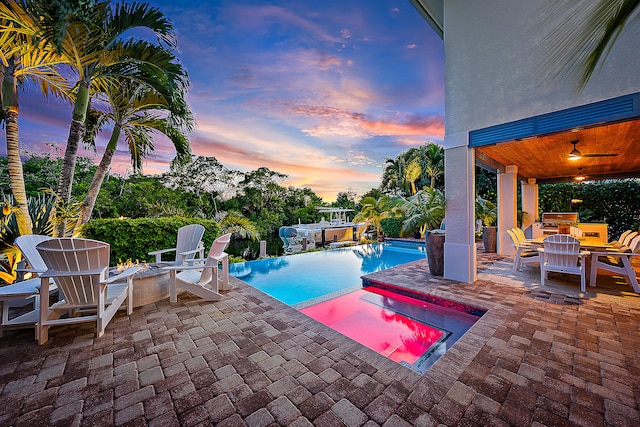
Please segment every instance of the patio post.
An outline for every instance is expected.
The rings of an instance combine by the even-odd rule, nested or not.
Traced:
[[[516,165],[506,165],[504,173],[497,174],[498,206],[498,222],[497,253],[503,255],[515,255],[515,251],[511,244],[511,240],[506,230],[516,227],[517,213],[517,173],[518,169]]]
[[[472,284],[476,279],[475,214],[475,150],[468,147],[468,132],[461,133],[445,136],[444,140],[445,156],[445,193],[447,201],[446,212],[446,233],[444,251],[444,278]]]
[[[538,185],[535,178],[531,178],[521,184],[522,204],[522,210],[527,215],[523,215],[522,228],[528,238],[533,238],[533,231],[532,227],[538,216]]]

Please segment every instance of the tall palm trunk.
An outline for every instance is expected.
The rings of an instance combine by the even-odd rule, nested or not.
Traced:
[[[109,142],[106,148],[100,163],[95,173],[85,198],[81,206],[81,211],[74,230],[74,235],[78,232],[81,226],[90,220],[94,206],[102,184],[111,164],[117,145],[118,140],[121,132],[121,127],[116,124],[113,131]]]
[[[60,177],[57,194],[58,198],[56,207],[60,207],[64,203],[70,202],[71,197],[72,183],[75,171],[79,142],[84,129],[85,121],[89,98],[90,81],[83,80],[80,85],[74,108],[72,119],[63,162],[63,166]],[[59,223],[54,231],[55,236],[60,237],[64,237],[66,226],[66,219],[62,219]]]
[[[11,189],[17,209],[14,212],[17,222],[20,235],[32,234],[32,222],[29,213],[21,159],[20,156],[18,132],[18,103],[17,86],[14,74],[15,64],[11,61],[7,69],[2,82],[2,98],[5,115],[6,133],[7,151],[8,165]]]

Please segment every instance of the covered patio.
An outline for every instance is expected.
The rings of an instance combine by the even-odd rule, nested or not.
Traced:
[[[538,184],[564,182],[578,182],[607,179],[640,178],[640,93],[624,96],[473,131],[469,135],[470,147],[474,147],[476,164],[498,173],[498,253],[512,255],[514,251],[506,231],[517,226],[517,209],[529,213],[524,217],[522,227],[530,238],[532,224],[538,220]],[[517,205],[518,184],[521,188],[522,207]],[[619,237],[609,234],[609,240]]]

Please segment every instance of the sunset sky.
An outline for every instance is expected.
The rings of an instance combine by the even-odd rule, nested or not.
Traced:
[[[189,72],[191,83],[188,100],[196,116],[198,128],[190,137],[193,154],[215,157],[229,169],[247,171],[263,166],[288,175],[285,185],[311,188],[327,201],[333,200],[338,192],[350,189],[361,194],[379,185],[384,159],[396,157],[402,151],[429,141],[441,143],[444,132],[443,43],[407,0],[257,1],[253,0],[197,1],[154,0],[150,3],[160,8],[172,21],[177,29],[181,60]],[[23,151],[63,153],[71,114],[71,106],[55,100],[46,101],[36,91],[28,91],[20,97],[20,137]],[[144,162],[144,174],[164,172],[175,154],[170,143],[158,137],[155,155]],[[124,173],[130,168],[129,156],[123,144],[116,157],[113,172]],[[105,131],[97,151],[100,156],[109,134]],[[92,156],[94,151],[80,149],[80,155]]]

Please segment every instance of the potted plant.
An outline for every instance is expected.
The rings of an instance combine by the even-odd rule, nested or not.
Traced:
[[[497,208],[495,204],[488,200],[478,197],[475,204],[476,219],[482,221],[483,227],[482,235],[485,251],[488,253],[495,253],[497,244],[497,227],[492,225],[497,221]]]
[[[419,191],[414,195],[407,198],[401,198],[400,208],[404,210],[407,217],[404,221],[402,227],[402,233],[405,235],[410,235],[417,229],[420,233],[425,235],[425,239],[426,249],[429,267],[431,274],[438,276],[442,276],[444,272],[444,245],[445,237],[444,230],[440,230],[444,219],[446,202],[444,195],[441,191],[431,188],[426,188]]]

